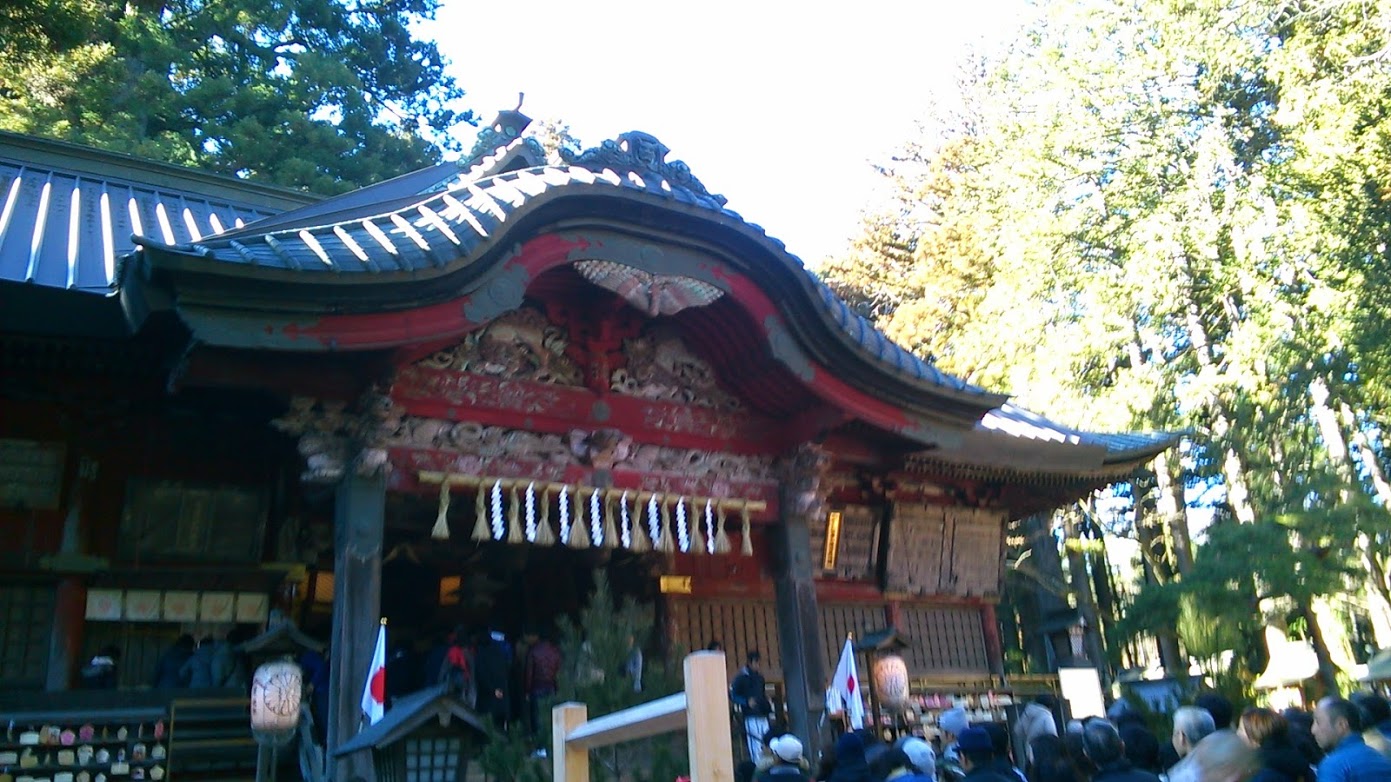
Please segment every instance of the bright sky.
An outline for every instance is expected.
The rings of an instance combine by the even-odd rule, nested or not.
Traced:
[[[896,146],[913,134],[915,120],[926,114],[934,93],[951,95],[957,64],[970,46],[1007,36],[1024,0],[861,0],[831,4],[761,0],[592,1],[519,0],[487,5],[459,0],[444,0],[436,21],[424,27],[452,62],[452,73],[467,92],[467,104],[487,123],[499,109],[515,107],[518,91],[526,94],[523,112],[534,118],[565,122],[587,148],[631,129],[654,134],[672,150],[668,160],[684,160],[709,190],[729,197],[728,206],[778,239],[810,265],[842,249],[857,227],[860,211],[872,200],[878,178],[870,163],[887,160]]]

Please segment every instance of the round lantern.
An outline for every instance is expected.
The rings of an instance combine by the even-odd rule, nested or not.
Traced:
[[[251,687],[250,710],[251,730],[261,744],[282,745],[287,743],[296,731],[300,719],[302,691],[302,672],[297,664],[288,659],[265,663],[256,669]]]
[[[909,681],[906,663],[902,657],[894,654],[881,655],[875,660],[873,668],[873,678],[876,692],[881,703],[888,707],[894,708],[907,704],[909,697]]]

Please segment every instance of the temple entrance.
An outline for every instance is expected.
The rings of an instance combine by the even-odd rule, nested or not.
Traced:
[[[470,635],[500,631],[512,645],[530,633],[559,632],[562,617],[575,618],[587,602],[599,575],[607,576],[614,598],[630,598],[645,606],[654,605],[659,592],[657,575],[662,555],[593,548],[578,550],[559,545],[549,546],[474,541],[459,533],[446,540],[431,539],[429,532],[436,513],[435,503],[422,497],[395,494],[389,502],[383,552],[381,611],[388,620],[390,653],[414,654],[426,668],[429,654],[449,634],[461,628]],[[466,529],[471,524],[470,509],[463,508],[453,527]],[[427,684],[431,674],[421,667],[419,685]]]

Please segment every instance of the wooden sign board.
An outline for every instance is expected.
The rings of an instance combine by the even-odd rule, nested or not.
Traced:
[[[839,578],[860,580],[873,578],[877,558],[880,508],[871,506],[847,506],[838,510],[841,516],[837,541],[837,548],[833,573]]]
[[[1005,520],[1002,512],[983,509],[951,508],[946,512],[953,517],[952,566],[954,594],[972,597],[999,595],[1001,589],[1002,536]]]
[[[890,541],[887,565],[887,586],[890,591],[912,594],[939,594],[946,546],[946,522],[942,506],[926,505],[896,504],[890,530]]]
[[[13,439],[0,439],[0,507],[51,510],[60,507],[65,451],[63,443]]]

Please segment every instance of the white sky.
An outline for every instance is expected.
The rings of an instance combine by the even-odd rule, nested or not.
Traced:
[[[468,93],[466,103],[487,123],[499,109],[515,107],[518,91],[526,94],[523,111],[533,118],[564,121],[587,148],[630,129],[652,133],[672,150],[667,160],[684,160],[709,190],[729,197],[729,207],[775,236],[810,265],[842,249],[857,227],[860,211],[871,201],[877,181],[870,162],[885,161],[897,145],[913,134],[914,120],[925,115],[934,92],[951,94],[956,65],[970,45],[1007,36],[1024,0],[861,0],[839,4],[750,0],[556,2],[552,0],[515,0],[490,4],[444,0],[436,21],[424,26],[421,32],[436,39],[452,64],[451,72]]]

